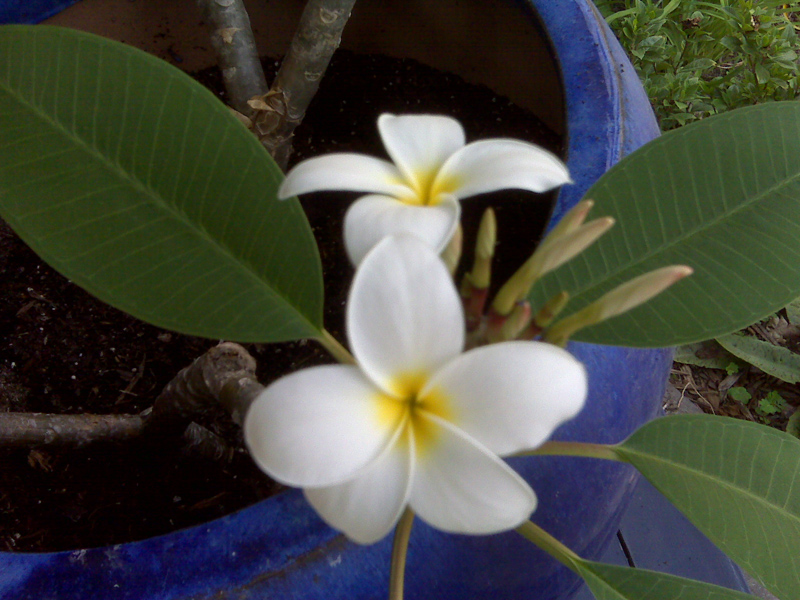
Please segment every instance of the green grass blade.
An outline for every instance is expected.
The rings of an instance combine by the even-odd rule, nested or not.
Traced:
[[[282,174],[258,142],[211,93],[172,66],[131,47],[77,31],[49,27],[5,26],[0,27],[0,214],[45,261],[97,297],[145,321],[183,333],[242,341],[278,341],[319,335],[322,317],[322,285],[319,258],[311,230],[297,201],[280,202],[274,197]]]
[[[721,549],[783,600],[800,600],[800,440],[768,427],[749,422],[708,415],[690,415],[658,419],[642,427],[616,449],[619,455],[635,467]]]
[[[800,294],[800,102],[775,102],[737,110],[700,121],[666,134],[628,156],[607,172],[585,195],[597,202],[592,214],[613,216],[618,224],[582,255],[545,277],[530,296],[535,307],[565,289],[573,297],[564,314],[573,313],[621,283],[650,270],[670,264],[689,264],[696,273],[650,302],[623,315],[578,332],[573,339],[597,343],[633,346],[664,346],[679,345],[716,337],[742,328],[784,306]]]
[[[597,600],[754,600],[753,596],[715,585],[648,570],[632,568],[580,560],[575,562],[576,568]]]

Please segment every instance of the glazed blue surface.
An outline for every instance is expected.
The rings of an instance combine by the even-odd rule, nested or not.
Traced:
[[[37,23],[59,12],[65,8],[77,2],[77,0],[0,0],[0,24],[8,24],[12,23],[21,24],[32,24]]]
[[[272,598],[284,600],[363,600],[386,597],[391,539],[370,547],[355,546],[320,522],[298,491],[290,491],[208,524],[156,538],[113,547],[40,555],[0,554],[0,599],[7,600],[196,600],[218,598]],[[570,208],[599,176],[624,155],[659,134],[657,125],[632,67],[589,0],[530,0],[518,3],[537,12],[561,66],[567,106],[568,163],[575,185],[563,188],[553,215],[557,218]],[[481,598],[550,600],[567,598],[579,585],[578,579],[515,533],[481,537],[440,534],[418,521],[412,533],[407,569],[406,599],[444,600]],[[615,532],[637,476],[631,468],[618,464],[579,458],[534,457],[510,461],[530,481],[540,500],[534,520],[586,558],[598,558]],[[555,438],[599,442],[617,442],[657,414],[672,356],[668,350],[642,350],[575,344],[569,347],[588,367],[591,393],[582,415],[558,430]]]

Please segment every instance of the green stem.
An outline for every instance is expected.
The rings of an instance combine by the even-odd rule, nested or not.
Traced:
[[[542,550],[546,552],[570,569],[580,575],[575,565],[581,560],[579,556],[559,541],[531,521],[527,521],[516,528],[517,532]]]
[[[409,540],[414,518],[414,513],[407,507],[396,526],[393,544],[391,563],[389,593],[389,600],[402,600],[404,591],[404,577],[407,551]]]
[[[345,364],[355,364],[355,360],[348,350],[331,335],[326,329],[322,329],[322,335],[315,339],[339,362]]]
[[[518,453],[517,456],[545,456],[549,455],[568,456],[577,456],[625,462],[624,458],[617,453],[613,446],[600,444],[556,441],[551,441],[546,443],[534,450]]]

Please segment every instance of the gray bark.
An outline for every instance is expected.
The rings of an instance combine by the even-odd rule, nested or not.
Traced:
[[[180,428],[184,431],[190,422],[211,412],[221,404],[240,425],[249,406],[263,388],[255,378],[256,361],[243,347],[235,343],[223,342],[205,353],[177,374],[156,399],[146,426],[150,432]]]
[[[255,97],[264,95],[268,88],[255,43],[248,15],[241,0],[196,0],[212,30],[211,37],[212,44],[217,54],[230,104],[236,111],[251,117],[254,111],[247,102]]]
[[[333,54],[340,44],[342,32],[356,0],[309,0],[303,12],[299,26],[270,91],[263,97],[249,104],[258,111],[254,117],[254,131],[281,168],[285,170],[292,150],[291,141],[295,127],[301,122],[325,72]]]
[[[141,434],[145,419],[142,415],[61,415],[34,413],[1,413],[0,418],[0,447],[30,447],[52,445],[69,445],[82,446],[96,441],[117,440],[130,440]]]
[[[225,342],[211,349],[177,374],[157,398],[153,407],[138,415],[65,415],[30,413],[0,413],[0,446],[13,447],[33,447],[45,445],[71,445],[80,446],[99,441],[120,441],[134,439],[144,435],[155,436],[168,436],[212,457],[229,460],[235,452],[213,433],[192,421],[222,406],[238,424],[242,423],[250,404],[264,388],[255,378],[255,359],[239,344]]]

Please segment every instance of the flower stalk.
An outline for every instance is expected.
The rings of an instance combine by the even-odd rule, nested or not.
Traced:
[[[404,590],[405,568],[409,541],[414,519],[414,512],[407,508],[401,517],[395,529],[391,560],[389,594],[389,600],[403,600]]]
[[[342,364],[354,364],[355,360],[350,352],[326,330],[322,329],[322,335],[317,340],[331,355],[335,359]]]
[[[520,452],[517,456],[573,456],[615,461],[622,462],[626,462],[616,451],[613,446],[592,443],[557,441],[548,441],[537,448],[529,451]]]
[[[527,521],[515,529],[519,534],[542,550],[546,552],[571,570],[580,575],[579,571],[576,569],[575,562],[580,561],[580,557],[559,541],[533,522]]]

